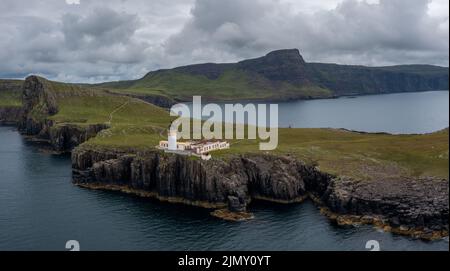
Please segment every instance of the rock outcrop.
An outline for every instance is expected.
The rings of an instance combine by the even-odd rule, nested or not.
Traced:
[[[55,123],[50,117],[58,113],[58,106],[57,102],[58,94],[50,82],[45,79],[35,76],[30,76],[25,81],[23,87],[23,95],[22,99],[23,105],[20,111],[20,117],[18,117],[18,127],[22,134],[35,137],[40,140],[48,142],[53,149],[58,152],[66,152],[70,151],[75,147],[95,136],[102,130],[108,128],[108,125],[104,124],[77,125],[64,123]]]
[[[248,155],[205,161],[178,155],[170,155],[157,151],[120,151],[91,149],[82,146],[74,150],[72,157],[74,183],[84,187],[117,190],[155,198],[166,201],[176,202],[217,209],[212,215],[222,216],[226,219],[239,219],[245,216],[236,214],[248,214],[248,204],[255,199],[284,203],[301,202],[309,197],[317,202],[328,215],[340,224],[369,223],[377,225],[385,229],[429,239],[437,238],[448,235],[448,180],[440,180],[436,179],[359,181],[336,177],[321,172],[312,165],[307,165],[290,156]]]
[[[125,186],[130,189],[154,193],[158,198],[175,199],[177,198],[194,205],[218,207],[228,207],[231,211],[244,212],[252,198],[264,198],[282,202],[297,202],[303,200],[306,194],[302,173],[306,174],[307,170],[306,166],[293,158],[285,157],[263,156],[235,157],[229,160],[220,160],[205,161],[177,155],[166,155],[158,151],[138,152],[132,154],[120,152],[103,151],[86,149],[82,147],[75,150],[72,155],[74,183],[88,185],[113,185]]]
[[[19,107],[0,107],[0,125],[15,125],[20,121],[22,114],[21,108]]]
[[[323,211],[342,225],[360,223],[374,224],[387,230],[429,239],[433,239],[448,235],[449,207],[448,188],[448,180],[431,178],[405,178],[378,180],[370,180],[358,181],[346,178],[334,178],[326,180],[318,181],[311,180],[306,182],[306,188],[311,196],[315,200],[323,207]]]
[[[59,152],[66,152],[70,151],[76,147],[89,139],[94,137],[101,131],[110,127],[105,124],[94,124],[82,126],[70,124],[60,124],[54,125],[52,124],[49,129],[48,137],[51,145],[53,149]]]

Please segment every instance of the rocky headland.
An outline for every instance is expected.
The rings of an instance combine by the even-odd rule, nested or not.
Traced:
[[[39,77],[31,76],[25,82],[23,88],[23,107],[18,111],[3,111],[7,118],[14,119],[22,133],[47,142],[57,152],[72,152],[73,183],[79,186],[94,189],[114,190],[158,199],[163,201],[193,205],[212,209],[212,215],[230,220],[241,220],[253,218],[248,204],[255,200],[271,201],[275,203],[288,204],[300,203],[310,198],[321,208],[322,212],[340,225],[372,224],[385,230],[426,239],[437,239],[448,235],[448,179],[412,177],[406,178],[386,178],[361,180],[343,176],[338,176],[323,172],[314,163],[305,163],[294,156],[286,155],[262,154],[249,153],[216,158],[208,161],[172,154],[166,154],[157,150],[133,148],[125,149],[105,146],[97,147],[82,143],[94,137],[101,131],[110,127],[106,124],[77,125],[69,123],[57,123],[50,118],[59,112],[58,95],[47,81]]]
[[[76,125],[68,123],[58,123],[48,118],[58,113],[57,97],[57,93],[51,90],[51,87],[46,80],[35,76],[31,76],[24,82],[23,89],[21,114],[17,122],[18,128],[21,133],[27,136],[31,136],[36,140],[47,142],[54,151],[59,152],[69,152],[74,148],[82,143],[95,136],[102,130],[109,127],[105,124],[83,125]]]
[[[286,204],[299,203],[309,198],[317,203],[323,213],[340,225],[373,224],[387,231],[410,235],[426,239],[437,239],[448,235],[448,179],[400,179],[368,181],[358,181],[323,173],[313,165],[308,165],[290,156],[256,155],[244,155],[207,161],[176,155],[169,155],[156,151],[132,151],[94,150],[81,147],[74,150],[72,154],[73,177],[74,183],[80,186],[97,189],[116,190],[175,203],[181,203],[215,209],[212,214],[230,220],[250,219],[249,204],[254,200],[263,200]]]

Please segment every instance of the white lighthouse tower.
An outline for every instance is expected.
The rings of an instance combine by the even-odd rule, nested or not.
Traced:
[[[177,149],[177,131],[172,129],[170,129],[168,135],[168,150],[172,151],[176,151]]]

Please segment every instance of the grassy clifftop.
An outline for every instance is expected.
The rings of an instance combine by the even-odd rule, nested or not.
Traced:
[[[108,144],[113,147],[116,142],[120,142],[125,145],[140,142],[148,137],[153,138],[166,130],[172,119],[166,110],[141,100],[125,96],[112,95],[102,90],[49,81],[42,78],[38,79],[44,83],[46,89],[54,95],[58,109],[56,113],[47,117],[57,125],[62,124],[70,124],[82,126],[96,124],[106,124],[111,128],[103,132],[98,136],[98,139],[92,139],[102,144]]]
[[[279,129],[279,144],[276,150],[268,152],[259,151],[259,142],[254,140],[231,140],[231,149],[212,153],[213,157],[220,158],[236,155],[252,153],[271,153],[277,155],[291,155],[309,163],[316,163],[323,171],[338,175],[343,175],[358,178],[393,178],[401,176],[429,176],[447,178],[449,174],[448,159],[449,152],[448,129],[427,135],[401,135],[365,134],[333,129]],[[157,127],[147,126],[142,127],[130,125],[124,126],[118,125],[85,143],[85,146],[103,149],[111,147],[121,149],[151,149],[158,144],[159,140],[166,140],[166,132],[163,125]]]

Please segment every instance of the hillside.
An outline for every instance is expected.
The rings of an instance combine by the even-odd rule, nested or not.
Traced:
[[[20,107],[21,105],[21,101],[22,87],[23,81],[17,80],[8,80],[0,79],[0,107]]]
[[[437,90],[447,90],[449,83],[449,68],[426,65],[408,65],[385,67],[372,67],[314,63],[306,63],[297,49],[274,51],[260,58],[245,60],[237,63],[219,64],[210,63],[185,66],[172,69],[154,71],[149,73],[141,79],[128,81],[111,82],[95,85],[97,87],[112,89],[117,92],[146,96],[158,97],[162,99],[177,100],[191,100],[193,95],[202,95],[205,100],[270,100],[281,101],[295,99],[325,98],[346,95],[355,95],[402,92]]]

